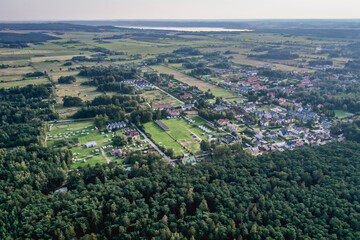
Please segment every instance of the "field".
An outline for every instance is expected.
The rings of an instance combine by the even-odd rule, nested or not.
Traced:
[[[190,153],[194,154],[198,154],[200,150],[200,144],[201,140],[208,140],[208,135],[198,128],[199,125],[204,125],[205,127],[206,122],[198,117],[190,117],[190,119],[195,120],[195,124],[190,124],[185,120],[179,119],[175,119],[161,120],[164,124],[168,126],[170,130],[169,131],[165,131],[158,126],[155,122],[146,123],[144,125],[146,132],[151,134],[152,138],[158,145],[173,149],[176,155],[186,154]]]
[[[172,105],[173,107],[177,107],[181,105],[181,103],[174,98],[173,98],[159,90],[149,90],[151,91],[146,91],[139,96],[146,98],[148,104],[150,104],[152,108],[159,105],[168,104]]]
[[[82,145],[90,141],[96,141],[99,147],[104,145],[104,140],[108,140],[105,135],[101,135],[95,128],[92,121],[84,121],[80,122],[57,123],[52,125],[49,133],[47,145],[49,146],[53,146],[56,140],[64,139],[64,137],[59,137],[60,133],[63,136],[72,132],[74,134],[68,139],[78,138],[81,145],[77,147],[75,146],[71,149],[73,153],[77,155],[79,159],[86,160],[86,164],[82,161],[77,162],[72,165],[72,168],[76,168],[87,164],[94,165],[97,163],[106,163],[105,158],[101,154],[97,155],[93,152],[94,148],[86,148]],[[86,159],[87,155],[88,156],[93,156],[92,158]]]
[[[340,110],[336,110],[334,111],[335,113],[335,117],[340,118],[338,119],[342,119],[353,115],[353,114]]]
[[[236,95],[230,91],[217,86],[212,84],[189,76],[176,70],[163,66],[157,65],[159,66],[153,66],[151,67],[161,73],[172,74],[173,74],[176,80],[180,81],[189,85],[198,87],[200,91],[207,92],[209,89],[213,93],[215,97],[222,97],[233,101],[240,100],[238,99],[233,99],[237,97],[236,96]]]
[[[19,87],[23,87],[30,84],[46,84],[51,82],[46,78],[42,77],[38,78],[31,78],[24,80],[8,81],[0,82],[0,88],[9,88],[18,86]]]
[[[121,135],[123,134],[121,130],[111,133],[107,133],[101,134],[94,126],[92,121],[80,121],[76,122],[70,122],[56,123],[51,126],[51,130],[48,136],[47,146],[51,147],[55,145],[57,140],[65,139],[65,135],[70,135],[69,139],[79,138],[78,139],[81,146],[73,146],[71,149],[74,155],[75,153],[77,158],[82,160],[80,161],[76,161],[70,168],[76,168],[87,164],[94,165],[98,163],[105,163],[107,162],[105,158],[101,153],[101,151],[95,153],[95,149],[99,149],[104,146],[112,145],[111,139],[113,134],[116,135]],[[134,144],[130,144],[123,149],[136,150],[140,150],[144,149],[147,145],[142,146]],[[113,148],[106,148],[104,151],[108,159],[121,163],[121,159],[110,156],[109,151]],[[91,141],[95,141],[98,146],[93,148],[87,148],[82,145],[86,143]],[[88,156],[93,156],[89,159]],[[85,159],[86,163],[82,161]]]

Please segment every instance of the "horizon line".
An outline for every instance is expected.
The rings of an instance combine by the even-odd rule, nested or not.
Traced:
[[[313,20],[336,21],[342,21],[340,20],[349,21],[359,21],[360,19],[360,18],[255,18],[233,19],[137,19],[133,18],[135,19],[69,19],[45,20],[47,19],[39,20],[1,20],[0,18],[0,23],[8,22],[11,23],[18,23],[23,22],[21,23],[32,22],[74,22],[79,21],[77,22],[96,21],[102,22],[111,21],[267,21],[276,20],[280,21],[287,20],[299,21],[304,20]]]

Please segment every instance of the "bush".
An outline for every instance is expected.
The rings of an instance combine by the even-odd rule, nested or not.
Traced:
[[[76,78],[73,76],[63,76],[59,78],[58,81],[59,84],[70,84],[74,82],[76,82]]]

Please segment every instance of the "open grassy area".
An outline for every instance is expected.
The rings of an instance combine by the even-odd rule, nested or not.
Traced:
[[[171,74],[174,75],[175,79],[176,79],[191,86],[195,86],[199,88],[202,91],[207,92],[209,89],[213,93],[215,97],[222,97],[226,99],[236,97],[236,95],[230,91],[226,89],[217,86],[208,82],[196,79],[176,70],[160,65],[156,65],[158,66],[152,66],[152,68],[161,73]]]
[[[65,96],[80,97],[84,101],[91,101],[96,97],[104,94],[103,92],[99,92],[96,87],[87,85],[80,84],[89,80],[86,78],[77,76],[78,71],[64,71],[62,72],[53,72],[49,74],[53,81],[57,82],[57,79],[62,76],[69,76],[71,75],[76,77],[77,81],[72,84],[56,84],[55,92],[57,97],[57,103],[56,108],[59,113],[61,118],[64,119],[72,115],[76,112],[78,108],[62,108],[63,101],[63,97]],[[117,93],[110,92],[105,94],[112,96]]]
[[[159,90],[149,90],[151,91],[146,91],[140,95],[140,96],[145,98],[150,105],[154,108],[156,106],[165,104],[169,104],[173,106],[173,107],[177,107],[181,105],[181,103],[175,99],[166,94]]]
[[[335,118],[336,117],[340,119],[348,117],[354,115],[348,112],[346,112],[342,110],[334,110],[335,114]]]
[[[19,87],[23,87],[30,84],[46,84],[51,82],[46,78],[42,77],[38,78],[31,78],[24,80],[8,81],[0,82],[0,88],[9,88],[18,86]]]
[[[151,134],[152,138],[158,145],[163,146],[167,148],[173,148],[176,154],[187,153],[187,151],[194,154],[198,154],[200,150],[200,144],[201,140],[208,140],[208,134],[202,131],[198,126],[201,125],[205,126],[206,122],[200,118],[195,116],[189,118],[196,121],[192,125],[185,120],[176,118],[177,119],[171,119],[161,120],[165,125],[169,127],[170,131],[165,131],[158,126],[155,122],[145,123],[144,125],[146,132]]]
[[[104,133],[104,134],[95,128],[93,121],[70,121],[66,122],[56,123],[51,125],[51,130],[48,134],[47,146],[52,147],[57,147],[53,145],[55,145],[57,140],[66,139],[65,135],[68,136],[68,139],[73,139],[77,138],[81,146],[73,146],[71,149],[74,155],[74,158],[81,159],[81,161],[75,161],[71,168],[77,168],[88,164],[93,165],[100,163],[106,163],[106,158],[101,154],[100,147],[108,146],[109,145],[113,145],[112,140],[113,135],[123,135],[122,129],[109,133]],[[148,148],[148,144],[142,143],[130,143],[122,148],[124,152],[139,150],[144,150]],[[122,163],[123,159],[114,157],[110,155],[110,150],[114,148],[115,150],[115,146],[110,148],[105,148],[104,151],[106,155],[110,160],[118,163]],[[94,141],[97,143],[97,147],[87,148],[83,146],[86,142],[91,142]],[[93,156],[89,159],[88,156]],[[97,148],[99,151],[95,151]],[[86,162],[82,161],[86,159]]]
[[[91,141],[97,141],[98,147],[105,145],[104,141],[109,140],[109,137],[106,137],[106,135],[101,135],[99,131],[95,129],[92,121],[82,121],[80,122],[75,122],[57,123],[52,125],[49,133],[47,145],[49,146],[53,146],[56,140],[65,139],[65,135],[71,134],[70,139],[78,138],[79,142],[82,146],[75,146],[71,149],[74,154],[76,154],[77,158],[82,160],[86,159],[86,164],[82,161],[75,162],[72,166],[72,168],[76,168],[87,164],[94,165],[97,163],[105,163],[106,161],[104,157],[101,154],[97,155],[93,152],[95,148],[86,148],[82,145]],[[94,156],[88,159],[87,156]]]

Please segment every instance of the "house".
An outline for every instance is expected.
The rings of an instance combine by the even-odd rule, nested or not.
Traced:
[[[188,99],[193,97],[191,93],[186,93],[181,96],[179,97],[182,99]]]
[[[268,134],[268,137],[273,140],[277,138],[278,136],[278,134],[272,131]]]
[[[260,121],[260,125],[265,127],[269,126],[269,121],[265,119],[263,119]]]
[[[213,109],[216,111],[224,111],[228,109],[227,107],[223,106],[218,106]]]
[[[97,147],[97,143],[94,141],[90,141],[92,142],[88,142],[83,145],[87,148],[96,147]]]
[[[128,130],[124,130],[123,133],[125,135],[130,136],[128,137],[135,141],[139,141],[140,140],[140,136],[139,132],[136,131],[138,130],[132,129],[126,129]]]
[[[137,131],[133,131],[130,133],[130,137],[131,137],[133,141],[139,141],[140,139],[140,135]]]
[[[192,106],[188,104],[184,104],[186,105],[182,105],[181,109],[183,110],[181,111],[188,111],[192,109]]]
[[[113,156],[120,156],[118,157],[122,156],[122,150],[120,149],[114,150],[116,149],[112,149],[111,151],[110,149],[110,154]]]
[[[192,165],[196,164],[196,160],[194,156],[187,156],[182,159],[183,164],[192,164]]]
[[[267,96],[271,98],[275,98],[276,97],[276,93],[274,92],[271,92],[267,93]]]
[[[180,111],[177,109],[169,109],[168,112],[169,115],[172,116],[179,116],[180,115]]]
[[[219,125],[224,126],[229,124],[230,122],[230,120],[228,119],[219,119],[218,122]]]
[[[235,124],[228,124],[228,127],[230,131],[235,131],[237,129],[237,125]]]
[[[285,136],[286,135],[288,131],[287,128],[283,128],[280,130],[280,134],[283,136]]]

